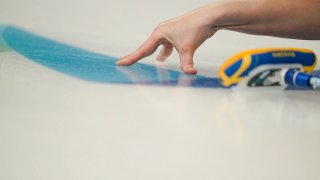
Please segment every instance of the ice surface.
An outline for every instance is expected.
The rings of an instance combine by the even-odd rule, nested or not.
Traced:
[[[283,180],[320,179],[319,169],[320,165],[320,102],[319,93],[308,91],[275,91],[237,92],[216,88],[165,87],[161,86],[112,84],[88,81],[65,74],[32,61],[15,51],[0,53],[0,179],[53,180],[93,180],[100,179],[125,180],[129,179],[150,180],[210,180],[215,179],[236,180]],[[0,24],[13,24],[26,29],[34,34],[78,47],[97,54],[110,54],[116,57],[128,53],[138,47],[158,23],[211,1],[207,0],[187,1],[176,0],[164,1],[139,0],[135,1],[119,0],[115,1],[105,0],[51,0],[2,0],[0,7]],[[248,49],[267,47],[293,47],[310,48],[319,55],[319,41],[303,41],[244,35],[237,33],[221,31],[203,45],[196,54],[195,61],[200,74],[206,69],[210,73],[235,53]],[[176,53],[164,64],[172,70],[179,72],[179,60]],[[144,64],[154,65],[155,55],[141,61]],[[166,70],[163,75],[166,80]]]

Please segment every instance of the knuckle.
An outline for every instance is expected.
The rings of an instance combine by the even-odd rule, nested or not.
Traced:
[[[183,61],[183,65],[188,66],[193,65],[194,64],[192,59],[186,59]]]
[[[155,41],[156,41],[161,38],[161,30],[156,28],[156,30],[155,28],[150,37],[150,40]]]
[[[160,28],[166,25],[168,21],[165,21],[158,23],[159,24],[155,27],[158,28],[156,27]]]
[[[168,32],[167,22],[165,21],[166,22],[162,22],[157,25],[154,29],[152,34],[158,36],[156,35],[161,36],[162,34],[166,34],[167,30]]]
[[[191,45],[185,45],[180,48],[181,53],[189,53],[194,51],[194,47]]]
[[[161,22],[160,24],[159,24],[154,28],[153,33],[153,34],[157,34],[157,33],[161,32],[162,26]]]

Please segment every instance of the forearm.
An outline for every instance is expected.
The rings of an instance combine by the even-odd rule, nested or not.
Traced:
[[[223,29],[241,32],[250,34],[265,35],[290,38],[303,39],[320,39],[320,0],[226,0],[206,6],[207,10],[205,15],[211,27],[217,30]]]

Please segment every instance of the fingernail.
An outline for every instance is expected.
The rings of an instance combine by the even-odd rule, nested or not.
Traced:
[[[196,69],[192,67],[188,67],[184,70],[189,71],[196,71]]]
[[[115,63],[118,65],[122,65],[125,61],[121,60],[119,60]]]
[[[197,70],[196,69],[192,67],[189,67],[185,69],[185,72],[188,74],[197,74]]]

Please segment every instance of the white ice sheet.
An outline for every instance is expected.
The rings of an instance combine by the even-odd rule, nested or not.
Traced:
[[[0,54],[0,179],[40,179],[66,179],[116,179],[121,180],[132,179],[147,180],[168,179],[177,180],[242,179],[251,180],[288,179],[293,180],[308,179],[313,180],[320,179],[319,167],[320,163],[320,93],[305,91],[266,91],[243,93],[234,93],[228,90],[218,89],[174,87],[159,87],[140,85],[121,85],[93,83],[70,77],[32,62],[17,54],[10,52]],[[160,21],[184,12],[209,1],[194,1],[182,2],[177,0],[165,1],[78,1],[2,0],[0,7],[0,24],[15,24],[42,35],[97,52],[119,56],[135,49]],[[260,47],[301,47],[313,49],[319,54],[319,41],[288,40],[268,37],[259,37],[227,32],[219,32],[213,39],[204,44],[196,56],[197,67],[203,75],[215,69],[233,54],[242,50]],[[178,59],[176,54],[168,60],[166,65],[172,69],[179,69]],[[144,59],[143,63],[153,64],[154,56]]]

